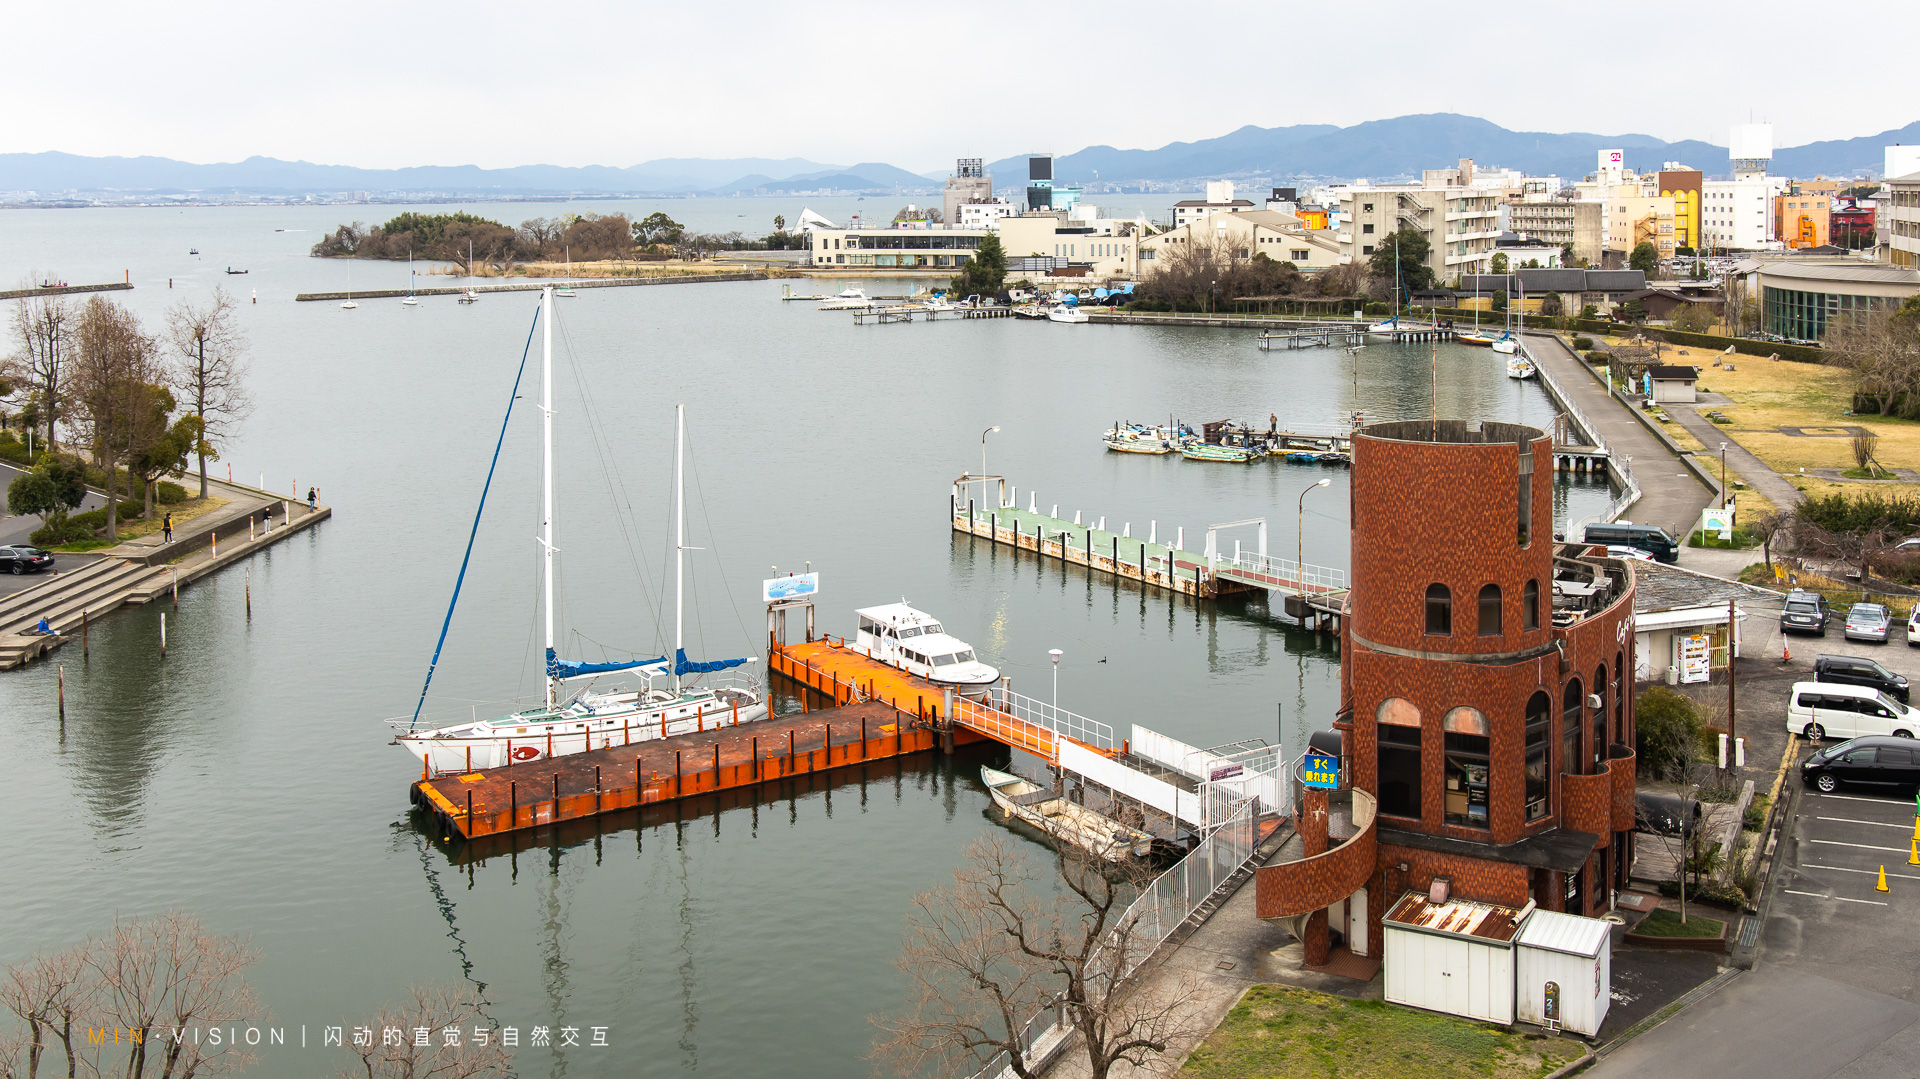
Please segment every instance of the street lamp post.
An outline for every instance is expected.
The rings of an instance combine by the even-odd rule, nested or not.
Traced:
[[[1727,502],[1726,452],[1728,443],[1725,441],[1720,441],[1721,471],[1721,489],[1720,508],[1725,509]]]
[[[1058,702],[1058,671],[1060,659],[1063,654],[1061,649],[1055,648],[1048,651],[1052,664],[1052,703],[1057,712]]]
[[[1316,488],[1326,487],[1330,485],[1330,478],[1322,478],[1302,491],[1297,502],[1297,538],[1296,581],[1304,596],[1304,500],[1305,494]]]
[[[982,486],[981,497],[983,501],[987,489],[985,485],[986,469],[986,443],[988,434],[1000,432],[1001,427],[996,425],[984,430],[981,437],[981,451],[982,465],[980,478]]]

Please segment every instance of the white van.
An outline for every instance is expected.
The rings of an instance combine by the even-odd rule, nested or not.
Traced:
[[[1910,738],[1920,731],[1920,713],[1874,688],[1822,682],[1799,682],[1794,685],[1789,703],[1787,728],[1790,733],[1801,734],[1815,741],[1822,739],[1845,739],[1869,735],[1893,736]]]

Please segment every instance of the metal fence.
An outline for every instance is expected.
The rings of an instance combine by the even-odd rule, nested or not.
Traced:
[[[1251,859],[1259,842],[1254,800],[1248,799],[1221,825],[1213,830],[1184,858],[1157,877],[1125,911],[1090,962],[1089,978],[1123,980],[1154,954],[1158,947]],[[1056,1006],[1041,1012],[1024,1024],[1017,1040],[1029,1063],[1058,1048],[1072,1032],[1067,1016]],[[971,1079],[1001,1079],[1012,1074],[1010,1057],[1003,1050],[972,1075]]]
[[[1342,591],[1348,588],[1348,576],[1346,570],[1300,563],[1295,560],[1254,553],[1236,553],[1233,557],[1217,556],[1211,560],[1210,569],[1215,573],[1239,573],[1282,581],[1303,593],[1318,593]]]

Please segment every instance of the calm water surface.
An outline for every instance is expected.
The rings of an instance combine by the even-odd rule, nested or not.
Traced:
[[[523,1075],[850,1074],[865,1071],[871,1014],[895,1008],[904,984],[892,967],[909,897],[946,880],[968,838],[992,829],[975,757],[918,760],[726,805],[699,804],[468,855],[415,828],[406,811],[412,761],[379,722],[414,705],[537,302],[537,293],[485,296],[479,304],[293,303],[295,291],[405,285],[406,266],[314,261],[305,250],[346,208],[0,211],[0,281],[53,274],[74,282],[134,279],[123,300],[158,330],[167,305],[226,285],[245,298],[257,406],[226,454],[236,478],[321,491],[335,518],[184,592],[160,662],[157,605],[101,621],[90,665],[67,649],[68,719],[58,722],[52,664],[0,675],[0,755],[4,757],[0,962],[76,942],[120,916],[182,907],[221,931],[250,933],[263,956],[252,977],[277,1024],[352,1025],[416,984],[475,983],[504,1025],[607,1026],[612,1049],[521,1050]],[[906,598],[940,616],[1031,695],[1048,695],[1047,649],[1061,647],[1060,702],[1118,727],[1135,721],[1203,746],[1279,732],[1295,751],[1336,705],[1335,651],[1252,601],[1200,605],[1091,578],[951,535],[944,520],[949,482],[980,463],[981,431],[992,425],[987,463],[1047,505],[1197,538],[1209,523],[1267,516],[1276,553],[1296,546],[1292,502],[1323,474],[1334,484],[1306,496],[1307,560],[1346,565],[1346,473],[1274,462],[1239,467],[1105,453],[1097,435],[1116,418],[1334,423],[1357,399],[1370,420],[1426,415],[1431,375],[1426,346],[1261,353],[1247,331],[1068,326],[1008,321],[867,326],[779,299],[780,282],[585,291],[556,305],[557,470],[566,649],[586,659],[671,647],[669,525],[673,404],[688,403],[691,438],[689,652],[713,658],[754,652],[765,627],[755,588],[772,567],[822,571],[821,629],[848,632],[854,607]],[[429,707],[453,710],[538,689],[536,346]],[[1548,424],[1552,408],[1536,385],[1511,382],[1489,352],[1442,345],[1438,357],[1442,414]],[[341,1066],[320,1049],[265,1052],[253,1074],[304,1077]],[[1562,521],[1600,511],[1606,489],[1586,481],[1557,488]],[[513,221],[561,209],[543,205],[480,210]],[[251,570],[254,618],[241,605]]]

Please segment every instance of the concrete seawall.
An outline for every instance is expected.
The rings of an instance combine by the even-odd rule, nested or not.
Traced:
[[[763,270],[734,273],[651,277],[571,279],[566,278],[518,279],[510,283],[471,286],[476,294],[503,292],[535,291],[550,286],[570,285],[574,289],[765,280],[768,276]],[[465,287],[434,287],[409,290],[355,290],[351,292],[326,292],[296,294],[295,301],[355,300],[415,296],[456,296],[466,291]]]
[[[68,285],[0,291],[0,300],[68,295],[112,291],[131,290],[134,286],[129,282],[86,285]]]

